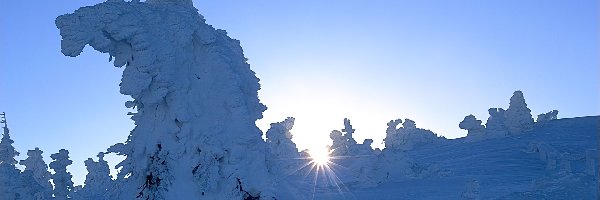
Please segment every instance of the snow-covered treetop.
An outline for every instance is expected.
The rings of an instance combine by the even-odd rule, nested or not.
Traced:
[[[509,109],[513,108],[513,109],[517,108],[521,108],[523,109],[527,107],[527,105],[525,102],[524,96],[522,92],[518,90],[514,92],[512,97],[510,99]]]
[[[48,165],[56,172],[52,176],[52,180],[54,184],[54,189],[53,193],[56,200],[65,200],[69,198],[70,193],[73,188],[72,175],[66,171],[66,167],[71,164],[72,164],[72,160],[69,160],[69,154],[68,150],[60,149],[59,152],[51,155],[51,158],[55,160]]]
[[[511,134],[515,134],[530,129],[534,122],[531,114],[531,110],[528,108],[523,95],[522,91],[515,91],[510,99],[510,103],[508,108],[505,113],[506,126]]]
[[[65,149],[60,149],[58,153],[52,154],[51,153],[51,157],[54,161],[53,160],[50,164],[50,168],[55,169],[53,170],[62,169],[66,169],[67,166],[72,164],[72,160],[69,160],[69,151]]]
[[[349,119],[348,118],[344,118],[344,129],[342,129],[342,132],[345,132],[345,136],[348,138],[353,138],[353,134],[355,131],[355,129],[353,129]]]
[[[3,133],[2,138],[0,141],[0,164],[2,163],[6,163],[12,165],[13,165],[17,164],[17,160],[14,158],[20,154],[16,151],[13,145],[11,145],[15,142],[10,138],[9,131],[4,111],[0,116],[1,116],[0,121],[3,125]]]
[[[349,145],[353,145],[357,143],[353,137],[353,133],[355,132],[355,129],[353,129],[349,119],[348,118],[344,118],[344,129],[340,130],[345,133],[344,134],[343,136],[344,136],[345,140],[348,144]]]
[[[407,118],[402,125],[403,125],[403,128],[408,129],[416,129],[416,125],[415,121],[411,120]]]
[[[481,120],[477,120],[475,116],[471,114],[471,115],[466,116],[463,121],[459,123],[459,128],[467,130],[480,129],[484,128],[484,126],[480,124],[483,122]]]
[[[546,113],[539,114],[537,118],[537,122],[543,122],[557,119],[558,111],[559,110],[553,110]]]
[[[278,141],[282,139],[289,139],[291,140],[293,136],[292,135],[290,131],[293,127],[295,120],[295,118],[291,117],[287,117],[284,121],[270,124],[271,127],[269,129],[266,133],[266,138],[267,142],[271,142]]]
[[[435,141],[439,139],[444,139],[437,136],[436,134],[429,130],[418,128],[417,129],[415,121],[409,119],[405,119],[403,124],[401,119],[396,119],[387,123],[388,127],[386,131],[386,137],[384,140],[386,148],[395,149],[408,150],[413,148],[413,147],[435,142]],[[396,128],[399,123],[402,123],[402,127]]]
[[[47,184],[50,178],[50,174],[48,171],[48,167],[43,159],[42,153],[44,152],[40,150],[37,146],[34,150],[28,150],[27,155],[29,156],[24,160],[22,160],[18,163],[25,166],[25,170],[29,170],[33,171],[33,174],[35,178],[38,183],[43,184]]]

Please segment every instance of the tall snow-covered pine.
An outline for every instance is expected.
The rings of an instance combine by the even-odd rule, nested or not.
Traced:
[[[13,145],[14,141],[10,137],[9,131],[4,111],[0,116],[0,121],[3,125],[3,133],[2,138],[0,141],[0,199],[4,199],[9,200],[17,199],[19,196],[16,191],[17,187],[20,177],[20,171],[16,168],[17,160],[14,158],[20,154],[15,150]]]

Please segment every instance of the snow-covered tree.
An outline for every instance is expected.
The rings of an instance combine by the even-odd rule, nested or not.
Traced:
[[[438,137],[436,134],[429,130],[418,128],[417,129],[416,124],[413,120],[405,119],[401,127],[396,129],[395,127],[402,122],[399,118],[398,120],[393,120],[388,123],[386,138],[384,139],[386,148],[397,150],[409,150],[419,146],[440,141],[446,138]]]
[[[29,200],[29,199],[34,200],[45,200],[52,199],[52,195],[48,196],[44,192],[45,188],[37,182],[34,176],[34,172],[30,170],[26,170],[21,173],[20,179],[15,180],[16,188],[15,192],[17,193],[18,199]]]
[[[37,185],[36,188],[38,189],[30,191],[33,193],[37,200],[44,199],[51,199],[52,195],[52,186],[50,180],[51,175],[48,170],[48,166],[43,159],[42,155],[43,151],[36,147],[34,150],[29,150],[27,153],[28,157],[24,160],[20,160],[20,164],[25,166],[25,169],[23,173],[30,171],[35,181],[31,183],[25,185]],[[25,178],[29,178],[24,175],[23,176]]]
[[[355,129],[353,129],[349,119],[347,118],[345,118],[344,121],[344,129],[342,129],[342,132],[344,132],[344,136],[349,144],[352,145],[357,143],[353,137],[353,133],[355,132]]]
[[[394,120],[389,120],[391,121],[387,123],[386,136],[384,140],[385,148],[389,149],[393,149],[395,144],[398,144],[399,142],[398,140],[399,138],[400,137],[396,137],[397,129],[398,131],[397,126],[402,123],[402,120],[401,119],[398,119]]]
[[[290,131],[293,127],[295,119],[292,117],[288,117],[283,121],[275,123],[272,123],[270,129],[266,133],[266,141],[268,145],[268,154],[267,156],[268,166],[271,172],[277,174],[289,174],[296,169],[296,165],[298,165],[301,163],[298,163],[300,155],[296,146],[296,145],[292,140],[293,135]]]
[[[344,127],[341,131],[333,130],[330,134],[330,139],[332,139],[332,145],[329,149],[332,151],[332,155],[337,156],[347,155],[356,148],[357,143],[353,136],[355,129],[353,129],[349,119],[345,118],[344,121]]]
[[[467,139],[470,141],[483,139],[485,136],[485,128],[482,124],[481,126],[482,121],[481,120],[477,120],[475,116],[473,115],[469,115],[464,118],[462,122],[459,123],[459,129],[463,129],[468,131]]]
[[[557,119],[558,111],[559,110],[552,110],[552,111],[545,113],[539,114],[537,117],[537,121],[535,122],[543,122]]]
[[[113,181],[111,176],[109,167],[108,163],[104,159],[104,153],[100,153],[96,156],[99,158],[97,162],[90,158],[89,158],[84,162],[88,172],[86,176],[85,185],[82,189],[80,189],[76,192],[80,199],[89,199],[106,200],[110,199],[110,191],[113,187]]]
[[[490,108],[489,110],[488,108],[489,117],[486,123],[485,128],[486,126],[486,131],[489,135],[500,136],[504,136],[508,134],[508,131],[505,124],[506,123],[505,116],[505,110],[501,108]]]
[[[67,200],[70,196],[71,189],[73,189],[72,175],[67,171],[66,167],[73,163],[69,158],[69,154],[68,150],[60,149],[58,153],[52,154],[51,157],[53,160],[49,165],[51,169],[52,169],[56,172],[51,175],[54,186],[53,194],[56,200]]]
[[[358,144],[353,137],[355,130],[352,126],[349,119],[345,118],[344,121],[344,127],[341,131],[337,130],[332,131],[329,136],[332,140],[332,144],[329,148],[331,152],[332,159],[330,161],[334,163],[329,167],[336,172],[340,180],[345,184],[368,186],[373,186],[378,183],[378,179],[374,177],[374,164],[377,159],[375,152],[370,146],[373,141],[372,139],[365,139],[362,144]]]
[[[295,119],[292,117],[288,117],[283,121],[271,124],[269,129],[266,133],[266,141],[269,147],[271,155],[281,158],[286,157],[293,157],[297,156],[298,150],[295,143],[292,140],[293,136],[291,130],[293,127]]]
[[[530,129],[534,122],[531,114],[531,110],[527,106],[522,91],[515,91],[510,99],[509,108],[505,111],[506,126],[510,134],[517,134]]]
[[[10,137],[9,131],[4,112],[0,116],[1,116],[0,121],[3,125],[3,133],[2,138],[0,141],[0,199],[12,200],[18,198],[18,194],[16,191],[18,183],[20,180],[20,171],[16,168],[15,164],[17,164],[15,157],[19,155],[19,154],[15,149],[13,145],[14,141]]]
[[[207,24],[190,0],[150,0],[143,2],[110,1],[79,9],[72,14],[60,15],[55,22],[62,36],[61,50],[64,55],[76,57],[87,44],[99,52],[107,53],[115,66],[120,67],[125,66],[120,85],[120,92],[133,98],[125,106],[137,110],[131,114],[136,126],[125,142],[110,147],[109,152],[125,155],[126,159],[116,166],[121,169],[116,180],[121,192],[112,199],[133,199],[137,197],[152,199],[189,199],[197,196],[208,199],[220,199],[269,198],[274,195],[273,186],[266,164],[266,142],[262,140],[262,133],[255,124],[266,108],[258,99],[259,81],[247,62],[239,42],[229,37],[225,30],[218,30]]]

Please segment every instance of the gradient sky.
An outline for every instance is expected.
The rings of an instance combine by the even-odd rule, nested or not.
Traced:
[[[356,130],[355,137],[360,142],[366,138],[375,139],[373,147],[381,147],[387,121],[398,118],[414,119],[418,126],[450,138],[464,137],[467,132],[458,128],[458,124],[466,115],[473,114],[485,123],[489,107],[507,107],[513,91],[522,90],[533,115],[558,108],[560,118],[600,115],[599,4],[594,0],[568,1],[407,1],[389,0],[383,1],[331,0],[284,1],[268,0],[247,1],[215,0],[195,0],[194,4],[212,26],[227,30],[231,37],[239,39],[251,66],[261,80],[260,100],[269,107],[257,124],[264,131],[273,123],[291,116],[295,117],[294,140],[301,149],[317,147],[330,143],[328,136],[331,130],[343,128],[343,118],[349,117]],[[76,184],[82,184],[86,173],[83,161],[115,143],[124,141],[133,127],[123,103],[130,98],[117,93],[122,69],[114,68],[108,61],[108,57],[87,47],[78,58],[70,58],[60,54],[60,37],[53,20],[59,15],[72,12],[79,7],[93,5],[102,1],[92,0],[46,1],[4,1],[0,1],[0,112],[6,111],[14,145],[21,154],[17,159],[25,159],[28,148],[41,147],[48,164],[50,155],[62,148],[68,149],[74,164],[68,168],[73,173]]]

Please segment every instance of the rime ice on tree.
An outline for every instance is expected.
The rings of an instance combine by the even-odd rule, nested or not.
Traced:
[[[532,126],[534,122],[531,114],[531,110],[527,107],[522,91],[515,91],[510,99],[510,103],[508,108],[505,113],[506,122],[506,126],[510,134],[515,134],[520,133],[524,131],[529,130]]]
[[[559,110],[552,110],[552,111],[545,113],[539,114],[536,122],[544,122],[557,119],[558,111]]]
[[[73,163],[69,158],[69,154],[68,150],[62,149],[58,153],[52,154],[51,157],[54,161],[49,164],[50,168],[56,172],[50,176],[52,176],[52,180],[54,184],[54,189],[53,193],[56,200],[64,200],[68,199],[71,195],[70,194],[73,188],[72,175],[66,171],[66,167]]]
[[[409,150],[419,146],[435,142],[446,139],[438,136],[436,134],[429,130],[418,128],[417,129],[416,124],[413,120],[405,119],[403,124],[401,119],[396,119],[398,120],[393,120],[388,123],[388,127],[386,131],[386,138],[384,139],[386,148],[398,150]],[[402,123],[402,127],[396,128],[399,123]]]
[[[270,128],[266,133],[266,141],[269,148],[268,149],[269,156],[267,158],[269,170],[274,174],[278,174],[285,175],[293,173],[297,168],[301,163],[296,163],[301,160],[299,160],[300,155],[297,148],[295,143],[291,140],[293,136],[290,131],[294,124],[295,119],[292,117],[288,117],[283,121],[275,123],[272,123]]]
[[[110,191],[114,186],[109,167],[108,163],[104,159],[104,153],[97,153],[98,160],[97,162],[90,158],[85,161],[84,162],[88,172],[86,176],[85,185],[83,188],[76,192],[80,199],[96,199],[101,200],[106,199],[106,200],[110,199]]]
[[[0,121],[3,125],[3,133],[2,138],[0,141],[0,199],[5,199],[10,200],[17,199],[19,195],[16,191],[17,185],[20,178],[20,171],[16,168],[15,164],[17,164],[15,157],[19,155],[19,154],[15,149],[13,145],[14,141],[10,137],[7,123],[4,111],[0,116]]]
[[[238,41],[228,37],[224,30],[217,30],[206,24],[204,19],[192,5],[192,0],[149,0],[144,2],[111,1],[80,9],[71,14],[60,16],[55,20],[62,37],[61,46],[63,54],[74,57],[80,54],[84,46],[89,45],[98,51],[109,54],[109,58],[118,67],[125,66],[120,85],[120,92],[134,98],[125,105],[138,111],[131,114],[136,126],[126,142],[115,145],[108,150],[128,157],[117,166],[122,168],[116,179],[121,192],[114,198],[127,199],[141,198],[172,199],[187,199],[191,196],[212,199],[269,198],[274,194],[265,162],[266,146],[255,123],[266,107],[258,101],[257,92],[260,87],[258,80],[248,64]]]
[[[486,132],[491,135],[504,136],[508,134],[508,131],[505,124],[506,123],[505,114],[505,110],[501,108],[490,108],[489,110],[488,108],[489,117],[486,123]]]
[[[462,122],[459,123],[459,128],[469,131],[467,136],[470,141],[477,140],[479,140],[485,138],[486,133],[485,132],[485,128],[482,124],[481,126],[482,121],[481,120],[477,120],[475,116],[471,115],[469,115],[464,118]]]
[[[13,166],[17,164],[17,160],[14,158],[19,155],[19,152],[17,152],[12,144],[15,142],[10,138],[9,130],[5,116],[5,115],[4,111],[0,116],[0,121],[3,125],[3,136],[1,140],[0,141],[0,163],[8,164]]]
[[[29,183],[30,186],[35,184],[39,185],[39,190],[32,191],[35,195],[36,199],[50,199],[52,192],[52,186],[50,180],[51,175],[48,171],[48,167],[43,159],[42,155],[43,151],[36,147],[34,150],[30,150],[27,152],[28,158],[20,161],[20,164],[25,166],[24,173],[30,170],[33,178],[34,178],[34,182]]]

